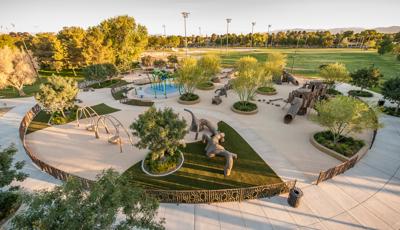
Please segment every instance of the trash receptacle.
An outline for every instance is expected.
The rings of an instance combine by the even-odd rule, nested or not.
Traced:
[[[303,195],[303,193],[301,189],[297,187],[293,187],[295,188],[290,189],[289,193],[288,202],[289,205],[296,208],[297,207],[299,206],[301,198]]]

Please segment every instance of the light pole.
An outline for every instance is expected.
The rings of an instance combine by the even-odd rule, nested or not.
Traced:
[[[251,23],[252,25],[251,41],[251,47],[253,47],[253,39],[254,27],[256,24],[256,22],[253,22]]]
[[[187,40],[187,36],[186,25],[186,21],[190,13],[188,12],[182,12],[182,15],[184,19],[184,30],[185,42],[186,56],[188,55]]]
[[[268,47],[268,42],[270,35],[269,36],[271,26],[269,23],[268,28],[267,36],[266,43],[266,47]]]
[[[226,19],[227,25],[226,40],[226,52],[228,52],[229,37],[229,24],[230,24],[232,19],[228,18]]]
[[[161,26],[163,27],[164,37],[166,37],[166,25],[164,24]]]

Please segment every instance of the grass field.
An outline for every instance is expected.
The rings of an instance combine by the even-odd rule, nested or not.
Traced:
[[[45,128],[50,127],[48,123],[51,117],[52,116],[44,111],[40,111],[35,117],[31,123],[27,130],[27,134],[40,130]],[[119,109],[116,109],[109,106],[103,103],[100,104],[92,106],[93,110],[94,110],[100,115],[102,115],[111,113],[119,111]],[[72,117],[68,117],[68,122],[72,122],[76,119],[73,115]]]
[[[218,122],[218,129],[226,134],[226,138],[223,146],[228,150],[237,154],[239,159],[235,159],[231,175],[225,178],[223,171],[225,163],[225,159],[221,157],[208,158],[204,152],[205,144],[198,142],[188,144],[182,151],[184,154],[185,160],[181,169],[171,175],[163,177],[150,177],[143,173],[141,169],[141,162],[136,164],[123,173],[131,183],[148,188],[173,190],[194,189],[225,189],[278,183],[282,181],[277,175],[236,131],[224,122]]]

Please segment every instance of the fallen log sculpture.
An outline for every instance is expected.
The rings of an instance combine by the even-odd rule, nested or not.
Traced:
[[[293,75],[285,70],[284,69],[282,76],[282,82],[286,82],[291,83],[296,86],[300,85],[299,84],[299,83]]]
[[[303,99],[298,97],[295,97],[292,101],[291,103],[290,101],[291,106],[288,111],[286,115],[284,117],[284,122],[285,124],[289,124],[295,117],[299,111],[302,106],[303,102]]]
[[[220,141],[222,142],[226,136],[222,133],[218,133],[212,137],[206,134],[203,134],[202,139],[203,143],[207,143],[206,147],[205,148],[206,155],[210,158],[215,157],[216,155],[220,156],[225,157],[226,162],[224,168],[224,176],[230,176],[233,165],[233,158],[237,159],[237,154],[229,152],[221,145],[220,146]]]

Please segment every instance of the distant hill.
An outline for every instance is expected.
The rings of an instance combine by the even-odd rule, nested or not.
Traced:
[[[396,33],[400,32],[400,26],[392,26],[388,27],[381,27],[371,28],[353,27],[341,28],[321,29],[307,29],[297,28],[281,30],[276,30],[272,32],[289,31],[305,31],[310,32],[321,31],[325,31],[327,30],[334,34],[337,33],[350,30],[355,32],[357,33],[367,29],[375,30],[382,33]]]

